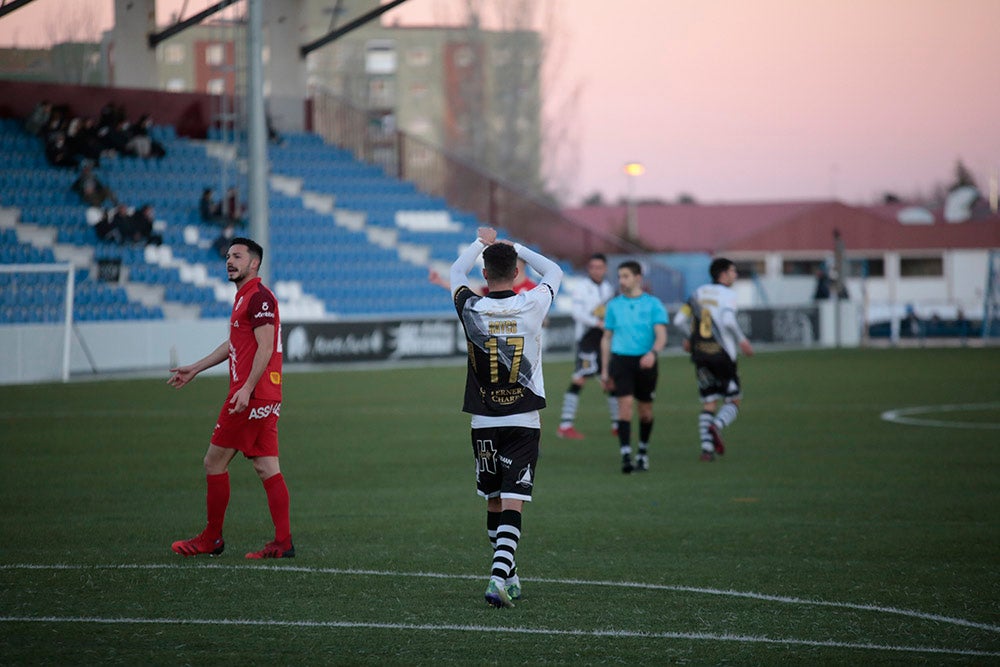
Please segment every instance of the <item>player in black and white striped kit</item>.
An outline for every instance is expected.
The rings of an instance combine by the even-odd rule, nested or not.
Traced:
[[[494,228],[480,227],[477,240],[462,252],[451,268],[450,281],[456,309],[464,329],[468,348],[467,376],[463,411],[471,414],[471,440],[476,466],[477,493],[487,499],[487,532],[493,548],[491,575],[485,594],[486,603],[495,607],[511,607],[521,593],[515,558],[520,535],[523,503],[531,500],[537,462],[541,429],[539,410],[546,406],[542,369],[542,325],[560,285],[562,271],[556,263],[521,245],[497,240]],[[536,288],[518,294],[512,289],[518,275],[517,258],[523,259],[542,277]],[[490,292],[482,297],[468,286],[467,275],[481,253],[484,261],[483,274]]]
[[[575,325],[576,352],[574,370],[569,388],[564,395],[559,426],[557,432],[558,437],[569,439],[583,439],[584,435],[575,429],[574,423],[579,403],[580,393],[588,377],[600,378],[601,366],[600,346],[604,331],[604,316],[606,305],[615,295],[615,288],[605,279],[607,272],[607,260],[605,255],[598,253],[591,256],[587,265],[588,280],[580,281],[573,290],[572,313]],[[612,432],[617,429],[618,413],[617,399],[607,393]]]
[[[695,366],[702,409],[699,415],[699,431],[702,461],[710,462],[726,451],[720,432],[737,418],[742,395],[742,389],[737,371],[737,358],[740,351],[751,357],[753,349],[737,322],[736,294],[731,288],[737,277],[736,265],[727,258],[716,258],[710,265],[711,284],[699,286],[674,317],[674,326],[690,332],[683,345]],[[723,405],[718,408],[720,399]]]

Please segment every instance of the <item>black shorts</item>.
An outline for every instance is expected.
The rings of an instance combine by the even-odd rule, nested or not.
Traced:
[[[535,470],[539,453],[540,429],[520,427],[494,427],[471,430],[471,439],[476,466],[477,493],[486,498],[510,498],[531,502]]]
[[[741,397],[741,387],[736,364],[726,353],[718,355],[704,356],[699,355],[691,357],[695,365],[699,391],[702,402],[711,402],[720,399],[732,400]]]
[[[640,362],[641,356],[622,355],[612,354],[609,364],[609,378],[613,381],[614,387],[612,395],[616,397],[633,396],[640,402],[652,402],[655,395],[658,377],[658,361],[649,369],[640,369]]]
[[[588,330],[577,344],[573,378],[578,379],[601,374],[601,361],[600,346],[603,335],[603,331],[597,328],[593,328]]]

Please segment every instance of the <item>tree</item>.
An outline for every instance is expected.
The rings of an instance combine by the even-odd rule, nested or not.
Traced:
[[[973,176],[960,158],[956,163],[955,168],[955,181],[948,189],[949,192],[953,191],[959,188],[970,186],[976,188],[978,191],[978,187]]]
[[[52,76],[56,81],[73,84],[94,84],[99,79],[100,35],[96,14],[88,8],[74,3],[65,3],[61,10],[48,16],[43,26],[47,41],[50,45],[50,55],[52,66]]]
[[[465,0],[462,20],[466,49],[463,53],[469,75],[462,78],[457,129],[457,144],[449,147],[501,179],[515,185],[533,195],[558,200],[568,189],[561,181],[568,164],[574,163],[572,133],[577,125],[571,120],[578,107],[579,86],[572,86],[564,98],[552,93],[559,68],[559,53],[552,47],[558,43],[559,32],[556,23],[559,0]],[[495,26],[496,31],[489,31],[483,26]],[[549,92],[543,104],[543,89]]]
[[[601,192],[596,191],[585,197],[582,202],[582,206],[587,207],[605,206],[605,201]]]

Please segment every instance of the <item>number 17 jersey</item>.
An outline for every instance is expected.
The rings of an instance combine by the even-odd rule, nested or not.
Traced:
[[[501,419],[534,412],[533,422],[538,423],[537,410],[546,407],[542,368],[542,324],[554,298],[552,288],[544,282],[532,290],[518,294],[510,291],[492,293],[484,297],[463,286],[455,292],[455,306],[464,329],[468,348],[467,375],[463,411],[474,415],[472,427],[478,427],[476,416],[491,418],[488,423],[494,425],[528,425],[518,419]]]

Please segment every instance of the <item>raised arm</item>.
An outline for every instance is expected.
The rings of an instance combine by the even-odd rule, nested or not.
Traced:
[[[477,231],[477,239],[463,251],[452,265],[450,271],[450,281],[451,291],[453,295],[460,286],[468,285],[468,274],[485,247],[496,241],[496,231],[488,227],[480,227]]]
[[[519,258],[523,259],[531,268],[541,275],[541,282],[548,284],[551,288],[554,295],[558,291],[563,273],[562,269],[556,263],[542,255],[520,244],[513,244]]]

